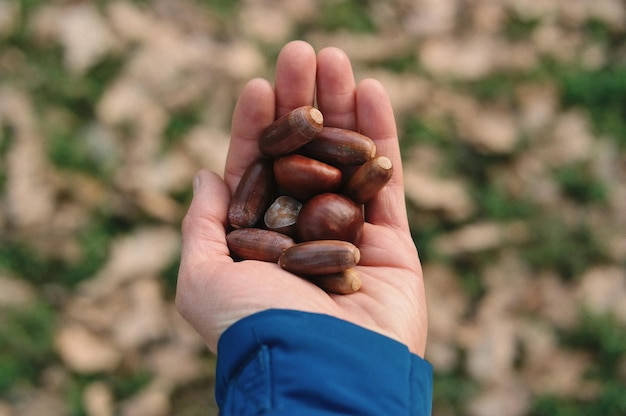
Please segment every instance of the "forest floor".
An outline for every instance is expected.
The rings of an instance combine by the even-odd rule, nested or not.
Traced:
[[[278,50],[291,39],[305,39],[318,50],[329,45],[343,48],[350,58],[357,78],[375,77],[387,87],[395,110],[403,153],[407,202],[412,231],[424,269],[430,325],[426,358],[434,365],[434,415],[511,416],[626,415],[626,36],[626,4],[620,0],[402,0],[390,1],[342,0],[142,0],[88,1],[0,0],[0,416],[142,416],[218,414],[213,397],[214,359],[196,333],[178,316],[173,304],[180,247],[180,225],[191,197],[191,178],[200,167],[223,172],[233,105],[244,82],[257,76],[272,79]]]

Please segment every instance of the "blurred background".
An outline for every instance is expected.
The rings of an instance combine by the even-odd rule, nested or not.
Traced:
[[[291,39],[305,39],[318,49],[333,45],[344,49],[352,60],[357,78],[376,77],[387,87],[395,109],[405,164],[407,201],[413,234],[423,262],[429,303],[430,331],[426,358],[435,366],[434,415],[521,416],[626,415],[626,3],[622,0],[320,0],[145,0],[87,1],[0,0],[0,415],[141,416],[218,414],[213,399],[214,358],[172,307],[179,256],[180,224],[191,197],[191,177],[201,167],[222,172],[234,102],[244,82],[255,76],[273,79],[274,62],[281,47]]]

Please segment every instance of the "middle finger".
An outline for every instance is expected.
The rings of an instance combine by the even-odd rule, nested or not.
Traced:
[[[356,130],[355,101],[355,95],[356,87],[351,64],[349,58],[342,50],[332,47],[328,47],[320,51],[317,58],[317,84],[318,88],[317,95],[318,106],[324,117],[324,124],[325,126]]]
[[[309,44],[303,41],[292,41],[283,47],[278,57],[276,67],[275,89],[276,103],[276,119],[294,108],[306,105],[312,105],[315,93],[316,63],[316,56],[313,47]]]

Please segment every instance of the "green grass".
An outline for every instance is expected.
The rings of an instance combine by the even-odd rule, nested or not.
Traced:
[[[58,168],[64,170],[82,172],[104,180],[108,182],[114,170],[116,161],[109,155],[103,155],[99,153],[94,145],[87,136],[88,133],[84,130],[77,130],[67,132],[58,132],[51,134],[47,144],[48,159]]]
[[[4,157],[7,151],[10,147],[13,141],[14,135],[14,130],[10,126],[6,125],[2,125],[2,128],[0,132],[0,158]]]
[[[229,17],[234,15],[240,6],[240,0],[194,0],[199,4],[207,7],[207,9],[217,12],[219,16],[225,17]]]
[[[590,167],[583,163],[576,163],[558,168],[554,174],[565,195],[571,199],[581,204],[602,204],[607,202],[608,191],[605,185],[601,182],[594,178],[590,171]]]
[[[464,409],[466,408],[465,404],[478,392],[479,388],[473,381],[457,370],[447,373],[435,373],[433,381],[433,407],[445,409],[451,413],[448,414],[462,415],[467,413]]]
[[[525,73],[497,72],[480,79],[470,81],[456,82],[454,84],[455,89],[462,91],[474,97],[481,102],[488,102],[503,101],[510,102],[514,94],[514,90],[519,83],[533,78],[533,72]]]
[[[106,222],[102,223],[94,222],[83,229],[79,231],[78,240],[81,250],[81,255],[78,261],[74,263],[58,263],[52,269],[56,272],[57,280],[62,282],[66,285],[72,287],[86,279],[91,277],[102,267],[108,256],[110,244],[116,233],[115,229],[111,229],[107,227]]]
[[[474,261],[474,263],[468,259],[462,259],[454,261],[455,268],[459,273],[459,279],[463,290],[467,296],[470,302],[469,311],[469,315],[471,315],[475,312],[476,308],[479,304],[479,302],[487,292],[485,285],[482,278],[482,274],[479,272],[480,268]]]
[[[376,28],[368,12],[369,0],[342,0],[340,1],[324,1],[321,5],[321,10],[320,17],[318,21],[318,29],[320,29],[331,32],[342,30],[359,33],[373,33]]]
[[[31,307],[24,309],[2,309],[0,315],[0,397],[9,393],[13,387],[25,385],[33,386],[37,384],[40,373],[45,366],[54,361],[53,346],[53,335],[55,327],[55,312],[43,302],[39,302]]]
[[[16,239],[5,241],[0,246],[0,269],[18,275],[23,279],[37,285],[52,283],[60,284],[67,287],[73,287],[82,281],[93,276],[104,263],[108,255],[110,244],[113,238],[128,228],[127,220],[115,216],[94,214],[93,220],[89,225],[78,231],[77,241],[81,251],[79,257],[72,261],[67,261],[44,256],[30,246],[27,242]]]
[[[536,211],[536,209],[531,202],[526,199],[512,195],[505,187],[493,181],[489,181],[483,187],[473,187],[472,194],[474,200],[477,204],[479,212],[477,215],[489,220],[502,221],[506,221],[522,219],[525,220],[532,218]]]
[[[619,374],[621,362],[626,354],[626,329],[612,315],[600,315],[582,311],[579,326],[572,330],[562,332],[560,338],[561,344],[566,348],[581,350],[585,351],[593,357],[593,366],[587,377],[592,380],[600,383],[600,392],[594,399],[582,399],[549,395],[543,395],[535,399],[530,416],[585,416],[589,415],[620,416],[626,414],[626,388],[624,383],[623,374]]]
[[[535,29],[540,25],[542,19],[536,18],[525,18],[515,14],[511,14],[506,23],[504,30],[504,34],[510,41],[524,41],[530,37]]]
[[[457,144],[453,143],[454,137],[454,127],[450,120],[442,119],[424,119],[420,114],[399,121],[402,123],[402,136],[400,139],[401,150],[409,150],[412,146],[422,144],[429,144],[444,149],[449,149]]]
[[[161,279],[164,283],[165,289],[165,295],[169,300],[173,300],[175,294],[177,283],[178,273],[180,265],[180,261],[177,257],[164,270],[161,275]]]
[[[591,376],[603,379],[611,379],[619,377],[620,360],[626,355],[626,328],[622,325],[617,317],[610,315],[596,314],[589,311],[584,311],[580,313],[579,325],[571,331],[561,331],[561,343],[568,348],[584,349],[594,355],[594,372]]]
[[[24,53],[25,66],[29,70],[7,74],[7,81],[16,87],[28,92],[34,107],[36,117],[41,121],[41,132],[45,135],[47,148],[51,162],[61,168],[91,173],[104,178],[112,167],[105,163],[90,149],[84,138],[85,129],[96,120],[96,106],[105,90],[119,74],[123,65],[122,59],[115,57],[107,57],[82,75],[70,74],[63,63],[63,52],[60,46],[45,46],[32,41],[28,32],[19,31],[4,41],[7,47],[19,49]],[[62,115],[62,117],[51,117],[52,114]]]
[[[593,234],[589,224],[581,218],[581,222],[574,225],[568,225],[558,213],[543,215],[538,215],[530,220],[531,237],[529,242],[522,246],[522,254],[529,265],[536,270],[551,270],[557,272],[563,279],[570,280],[575,279],[594,264],[602,263],[607,260],[605,248],[597,236]]]
[[[151,373],[145,370],[134,370],[122,369],[115,373],[107,374],[72,374],[65,390],[65,400],[69,408],[69,416],[89,416],[84,406],[84,394],[85,390],[91,383],[96,382],[105,384],[111,391],[115,403],[119,403],[129,398],[138,393],[149,384],[153,377]]]
[[[433,242],[437,236],[441,233],[443,227],[439,224],[423,219],[426,216],[410,203],[408,205],[408,211],[411,234],[414,242],[418,249],[420,258],[423,263],[434,261],[443,260],[434,247]]]
[[[387,69],[395,73],[421,73],[422,69],[417,58],[414,53],[410,53],[402,56],[392,57],[387,59],[379,64],[380,67]]]
[[[34,249],[24,242],[7,240],[5,235],[4,241],[0,245],[0,270],[19,275],[23,279],[36,284],[44,283],[47,268],[45,261]]]
[[[563,75],[557,79],[562,90],[562,103],[567,108],[584,108],[591,116],[595,129],[598,134],[611,136],[615,139],[622,150],[626,149],[626,66],[614,64],[597,70],[591,71],[580,69],[573,69],[564,71]]]
[[[7,178],[7,173],[4,168],[4,164],[5,156],[8,150],[13,143],[14,135],[14,130],[10,126],[6,125],[0,125],[1,128],[0,133],[0,192],[4,191]]]
[[[167,151],[176,143],[186,135],[195,126],[202,120],[202,113],[200,109],[191,107],[193,108],[188,108],[182,109],[172,114],[166,127],[164,133],[164,138],[163,151]]]
[[[617,32],[612,29],[607,23],[595,18],[588,19],[583,28],[584,33],[586,38],[592,41],[609,46],[611,49],[619,47],[623,41],[623,37]]]

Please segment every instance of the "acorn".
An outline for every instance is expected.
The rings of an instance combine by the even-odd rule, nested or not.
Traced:
[[[346,241],[330,240],[318,240],[298,243],[287,248],[280,257],[278,261],[279,265],[285,270],[301,276],[340,273],[357,265],[360,260],[360,251],[356,246]]]
[[[269,157],[276,157],[288,154],[293,152],[310,141],[322,130],[323,124],[323,115],[319,110],[311,106],[303,106],[292,110],[285,114],[274,122],[264,130],[259,138],[258,145],[260,151],[265,155]]]
[[[393,174],[393,168],[391,160],[384,156],[378,156],[368,161],[358,168],[352,175],[347,182],[344,189],[345,194],[357,203],[362,204],[373,198],[389,181]]]
[[[323,127],[320,133],[315,136],[313,140],[306,144],[302,149],[303,154],[315,159],[325,162],[332,165],[360,165],[376,156],[376,146],[373,140],[366,136],[354,131],[332,127]]]
[[[341,183],[342,177],[341,171],[337,168],[320,161],[296,154],[281,157],[275,161],[273,167],[275,180],[277,184],[295,198],[301,200],[305,200],[317,194],[328,192],[332,192],[338,189]]]
[[[256,260],[276,263],[285,250],[295,244],[292,238],[284,234],[269,230],[254,228],[243,228],[234,230],[227,234],[226,238],[229,249],[232,256],[245,260]]]
[[[344,195],[333,193],[324,193],[315,196],[305,203],[300,211],[296,224],[296,234],[301,241],[320,240],[340,240],[358,244],[361,240],[364,221],[363,207]]]
[[[228,210],[228,218],[229,222],[233,228],[240,228],[253,227],[261,219],[271,202],[275,186],[274,182],[273,173],[272,162],[265,159],[259,159],[251,164],[245,171],[231,199]]]
[[[330,274],[302,276],[307,280],[315,284],[328,293],[342,294],[342,295],[355,293],[362,287],[362,281],[360,275],[355,268],[349,268],[344,271]]]
[[[264,216],[264,224],[268,229],[292,236],[295,234],[295,225],[300,211],[303,204],[291,196],[283,195],[278,197],[277,197],[267,210]]]

